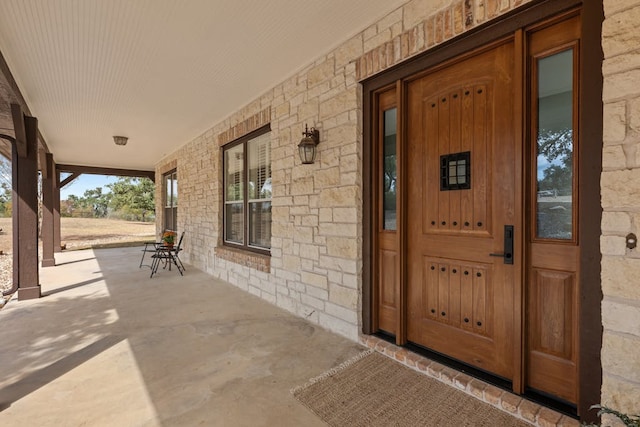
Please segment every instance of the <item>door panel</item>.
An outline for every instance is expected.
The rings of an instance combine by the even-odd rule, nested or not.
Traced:
[[[579,77],[577,73],[580,32],[580,17],[576,16],[532,33],[529,38],[531,141],[531,164],[529,205],[532,216],[528,218],[530,233],[528,246],[530,258],[527,281],[526,304],[527,321],[526,326],[527,344],[525,361],[526,369],[526,386],[533,390],[553,395],[572,403],[577,403],[577,373],[579,332],[578,325],[579,271],[578,213],[579,192],[577,154],[579,149],[578,126],[578,89]]]
[[[437,258],[423,257],[423,263],[424,269],[422,287],[421,316],[460,328],[486,335],[490,335],[492,328],[490,323],[491,319],[487,311],[487,301],[492,299],[492,289],[488,285],[489,267],[485,265],[461,264],[457,263],[452,264],[450,260]]]
[[[534,324],[541,326],[538,331],[532,331],[532,351],[543,352],[562,358],[570,358],[573,351],[572,344],[573,329],[571,323],[573,316],[573,305],[572,298],[574,294],[575,280],[575,274],[539,269],[533,269],[532,298],[537,301],[553,301],[555,304],[543,304],[533,307],[531,315],[535,320]]]
[[[376,294],[377,328],[389,334],[396,335],[398,331],[400,304],[400,274],[398,220],[397,198],[398,188],[398,161],[397,138],[398,134],[396,89],[391,89],[377,95],[377,117],[375,122],[377,129],[375,152],[378,160],[374,202],[376,209],[374,216],[374,222],[376,226],[376,273],[375,278],[377,285]]]
[[[387,283],[391,284],[395,283],[396,271],[397,255],[396,251],[385,250],[381,250],[380,271],[381,282],[386,284]],[[380,302],[382,306],[396,308],[398,303],[394,286],[382,286],[381,289]]]
[[[575,401],[575,383],[574,385],[575,365],[574,359],[576,352],[574,345],[576,337],[574,320],[576,316],[575,309],[575,299],[576,275],[572,273],[534,268],[532,272],[532,280],[529,284],[529,318],[530,322],[528,358],[528,386],[538,390],[544,390],[557,396],[570,401]]]
[[[440,178],[441,170],[439,166],[423,169],[424,180],[428,183],[425,187],[425,196],[422,200],[423,210],[426,214],[422,219],[424,233],[439,230],[447,232],[454,230],[475,231],[485,231],[489,226],[490,208],[490,193],[491,189],[487,188],[488,171],[486,169],[487,156],[486,140],[488,114],[486,102],[488,88],[484,84],[465,88],[428,99],[423,102],[425,136],[427,141],[439,141],[423,149],[428,159],[436,159],[443,154],[473,151],[472,172],[473,185],[470,191],[440,191]],[[463,98],[459,115],[457,110],[451,115],[450,103],[455,103],[459,95]],[[460,137],[464,134],[464,140]]]
[[[409,341],[511,380],[514,374],[514,288],[520,285],[514,265],[506,265],[501,258],[488,255],[503,252],[504,225],[516,223],[518,210],[515,205],[517,187],[513,180],[516,162],[513,118],[513,44],[508,42],[410,82],[407,87],[408,109],[407,137],[409,157],[407,163],[407,229],[407,290],[408,310],[407,337]],[[516,266],[520,264],[521,254],[517,254]]]
[[[575,387],[576,330],[575,326],[576,310],[575,306],[576,284],[576,274],[571,272],[550,270],[533,267],[531,275],[532,279],[529,284],[528,301],[529,318],[528,343],[528,378],[527,385],[534,389],[544,391],[569,401],[575,401],[576,394]]]

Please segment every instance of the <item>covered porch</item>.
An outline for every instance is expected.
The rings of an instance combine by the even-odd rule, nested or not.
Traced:
[[[59,254],[57,269],[41,269],[42,299],[13,301],[2,309],[2,342],[0,346],[3,374],[0,384],[0,409],[4,425],[293,425],[318,426],[324,424],[294,399],[289,390],[362,351],[364,347],[309,323],[230,285],[189,266],[185,278],[172,271],[163,271],[149,280],[149,268],[138,268],[140,247],[74,251]]]
[[[640,393],[639,360],[633,355],[640,338],[639,256],[637,245],[640,184],[638,52],[640,1],[532,0],[420,0],[284,1],[280,7],[248,1],[213,6],[206,2],[95,2],[91,7],[62,0],[56,9],[38,1],[8,0],[0,13],[0,131],[7,134],[15,147],[15,230],[14,277],[18,298],[3,309],[0,357],[10,375],[0,383],[0,413],[13,423],[64,422],[110,425],[131,416],[130,425],[244,423],[312,425],[288,390],[359,352],[362,344],[538,425],[568,425],[579,421],[527,401],[533,397],[584,422],[596,421],[594,403],[636,414]],[[166,228],[188,233],[183,257],[191,266],[183,279],[174,272],[149,280],[134,250],[58,254],[60,168],[72,173],[118,168],[156,177],[156,234]],[[542,98],[567,99],[565,129],[570,131],[566,182],[541,189],[541,165],[554,165],[553,158],[542,159]],[[538,199],[562,187],[572,196],[570,237],[538,236]],[[565,84],[542,91],[541,65],[554,55],[564,55]],[[430,182],[442,205],[441,212],[413,209],[431,198],[413,182]],[[499,387],[479,384],[465,373],[469,367],[489,374]],[[408,352],[416,344],[430,357],[445,354],[448,368]],[[480,95],[477,108],[448,107],[473,93]],[[42,172],[42,224],[37,223],[37,172]],[[461,145],[463,133],[447,129],[473,129],[479,145]],[[475,202],[462,219],[463,200],[449,191],[466,191]],[[539,207],[567,211],[566,200],[543,200]],[[461,299],[458,271],[475,278]],[[314,143],[313,162],[298,154],[303,141]],[[425,112],[443,103],[443,121]],[[554,369],[534,364],[544,352]],[[430,236],[420,242],[409,240],[416,229]],[[256,308],[253,295],[278,307]],[[469,69],[479,70],[473,81],[460,81]],[[39,226],[45,243],[39,255],[36,242]],[[446,237],[462,238],[439,252]],[[460,177],[476,189],[455,187]],[[437,122],[438,138],[416,129],[434,129]],[[398,221],[387,228],[386,211]],[[484,86],[500,76],[500,86]],[[126,148],[115,139],[131,138]],[[427,326],[416,330],[413,317]],[[505,106],[499,115],[489,105]],[[472,260],[464,251],[478,248]]]
[[[4,374],[0,384],[0,411],[5,425],[145,425],[321,426],[325,423],[295,399],[290,391],[361,353],[369,347],[405,365],[458,389],[533,425],[578,426],[575,420],[372,336],[362,336],[358,343],[330,332],[189,265],[184,277],[174,271],[162,270],[150,280],[148,267],[139,268],[140,247],[69,251],[60,253],[56,269],[41,269],[42,299],[15,300],[2,309],[2,340],[0,351]]]

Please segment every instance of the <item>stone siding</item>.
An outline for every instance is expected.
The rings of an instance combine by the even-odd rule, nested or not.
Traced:
[[[191,264],[302,317],[356,341],[361,327],[362,249],[362,92],[359,82],[528,2],[524,0],[412,0],[362,31],[217,124],[197,138],[185,144],[157,164],[158,179],[170,164],[177,164],[179,194],[178,229],[186,231],[185,260]],[[625,248],[625,237],[630,231],[640,235],[640,48],[640,0],[604,0],[606,18],[603,28],[604,68],[604,143],[602,185],[602,269],[604,338],[602,353],[603,377],[602,402],[624,411],[637,411],[640,398],[640,358],[635,356],[640,340],[640,251]],[[222,203],[221,145],[262,126],[267,121],[271,127],[273,187],[272,212],[272,251],[268,262],[262,258],[221,249]],[[319,152],[315,165],[300,165],[296,147],[306,123],[320,130]],[[158,196],[158,212],[162,212]]]
[[[362,95],[358,82],[526,3],[518,0],[413,0],[392,12],[214,126],[199,137],[180,147],[157,166],[158,184],[163,173],[177,164],[179,196],[178,229],[186,231],[185,260],[190,264],[326,328],[355,340],[361,328],[362,262]],[[602,304],[604,332],[602,353],[603,377],[602,403],[624,411],[637,411],[640,398],[640,357],[633,357],[640,344],[640,287],[636,283],[640,274],[640,251],[625,248],[625,236],[631,232],[640,234],[640,30],[640,0],[604,0],[606,18],[603,28],[604,68],[604,142],[602,186],[602,283],[604,298]],[[270,259],[221,249],[222,203],[221,146],[267,123],[271,125],[273,188],[272,211],[272,247]],[[320,129],[319,157],[314,165],[301,165],[296,151],[305,123]],[[158,197],[158,212],[162,212],[161,197]]]
[[[326,328],[355,340],[361,328],[362,247],[362,93],[359,81],[519,6],[527,0],[414,0],[395,10],[250,103],[162,160],[157,167],[157,182],[161,182],[162,173],[177,164],[178,176],[178,230],[186,230],[184,259],[194,266]],[[222,248],[222,199],[221,146],[269,123],[271,128],[272,170],[272,246],[270,259]],[[312,165],[301,165],[297,152],[297,144],[306,123],[320,130],[317,162]],[[158,233],[162,223],[162,198],[158,197]],[[158,196],[162,195],[162,188],[158,185]]]
[[[603,96],[604,107],[603,128],[603,171],[601,179],[603,212],[601,244],[602,258],[602,285],[603,291],[602,314],[604,331],[601,357],[603,370],[602,403],[622,411],[633,413],[640,412],[640,358],[638,351],[640,344],[640,249],[626,249],[625,237],[629,233],[640,235],[640,27],[640,0],[604,0],[605,17],[602,42],[604,53],[603,73],[604,77]]]

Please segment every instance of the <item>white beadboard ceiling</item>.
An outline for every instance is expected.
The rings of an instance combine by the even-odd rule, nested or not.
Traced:
[[[0,48],[22,92],[57,163],[102,167],[151,170],[159,159],[195,137],[283,80],[397,8],[407,0],[0,0]],[[126,135],[130,142],[124,147],[114,145],[112,135]]]

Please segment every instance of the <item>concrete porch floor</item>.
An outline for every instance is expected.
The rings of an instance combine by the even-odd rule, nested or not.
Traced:
[[[255,297],[189,266],[183,278],[175,271],[162,271],[150,280],[148,268],[139,269],[140,247],[129,248],[75,251],[55,255],[58,266],[41,269],[40,280],[44,297],[38,300],[18,301],[14,297],[0,312],[0,423],[4,426],[184,426],[189,425],[226,426],[319,426],[325,425],[291,396],[290,389],[363,351],[364,347],[310,324]]]

